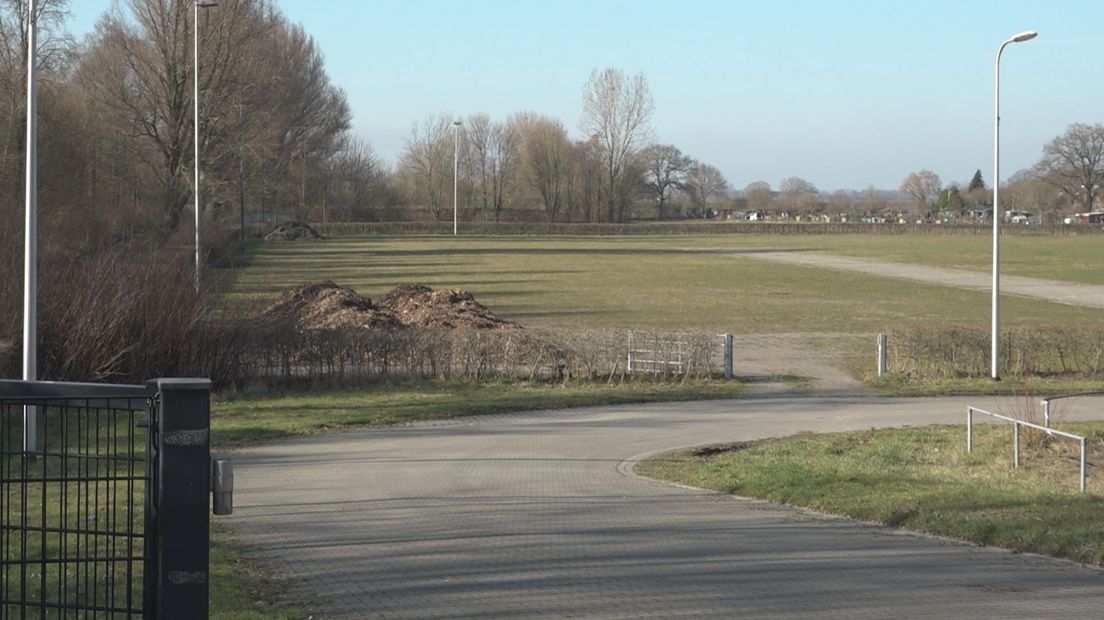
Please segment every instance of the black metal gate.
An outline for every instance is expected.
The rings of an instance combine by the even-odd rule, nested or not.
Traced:
[[[0,381],[0,618],[207,618],[207,599],[209,459],[209,382],[202,380],[159,380],[142,386]]]

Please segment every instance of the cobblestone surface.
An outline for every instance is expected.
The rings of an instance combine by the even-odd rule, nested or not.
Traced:
[[[661,449],[800,432],[961,421],[966,401],[844,398],[773,399],[624,407],[488,417],[457,422],[291,440],[236,454],[237,506],[231,524],[257,558],[292,580],[288,598],[306,602],[316,618],[644,618],[740,617],[759,618],[996,618],[1099,617],[1104,605],[1104,574],[1058,561],[911,535],[883,528],[646,480],[630,474],[633,457]]]

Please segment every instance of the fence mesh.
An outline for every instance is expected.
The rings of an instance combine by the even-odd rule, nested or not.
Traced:
[[[149,554],[146,537],[147,491],[150,487],[147,463],[147,400],[134,398],[72,400],[0,399],[0,574],[0,618],[142,618],[145,566]],[[23,423],[25,410],[36,416],[38,440],[34,456],[23,454]]]

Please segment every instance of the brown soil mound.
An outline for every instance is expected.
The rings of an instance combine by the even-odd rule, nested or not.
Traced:
[[[400,286],[389,292],[375,305],[370,298],[329,281],[301,286],[283,293],[263,315],[264,319],[275,321],[288,321],[305,330],[324,329],[403,328],[408,327],[450,329],[498,329],[521,328],[517,323],[501,319],[480,303],[468,292],[456,290],[435,291],[428,286],[413,284]]]
[[[267,241],[290,241],[316,239],[322,238],[322,235],[312,227],[305,223],[299,222],[288,222],[278,226],[263,238]]]
[[[402,326],[395,314],[388,309],[374,306],[370,298],[360,295],[350,288],[341,287],[331,281],[306,285],[284,292],[262,317],[271,320],[283,320],[291,322],[301,329],[376,328],[396,328]]]
[[[471,293],[458,290],[434,290],[425,285],[410,284],[395,288],[379,300],[379,305],[393,311],[405,325],[424,328],[469,329],[500,329],[519,328],[520,324],[499,318],[487,308],[475,300]]]

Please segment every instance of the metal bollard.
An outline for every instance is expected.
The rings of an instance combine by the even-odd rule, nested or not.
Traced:
[[[727,334],[723,334],[724,350],[724,373],[725,379],[733,379],[734,377],[733,357],[734,353],[734,339],[733,334],[725,333]]]
[[[883,333],[878,335],[877,340],[877,373],[880,378],[887,373],[887,334]]]
[[[233,498],[234,478],[232,461],[226,457],[217,457],[212,459],[211,466],[211,488],[213,495],[213,514],[221,516],[231,515],[233,511]]]

